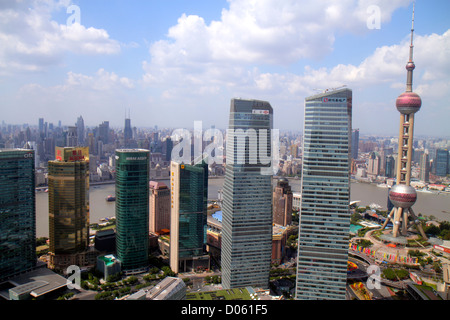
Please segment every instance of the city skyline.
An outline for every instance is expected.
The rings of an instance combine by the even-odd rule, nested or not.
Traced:
[[[450,224],[448,214],[450,188],[449,73],[450,27],[445,15],[450,7],[444,0],[430,0],[427,6],[414,0],[320,0],[282,0],[156,1],[127,5],[125,1],[49,0],[6,0],[0,6],[0,97],[4,101],[0,129],[0,207],[0,265],[0,299],[117,300],[207,300],[209,293],[213,300],[450,300]],[[238,306],[236,314],[247,315],[249,309]]]
[[[3,84],[0,94],[5,105],[4,120],[8,123],[33,123],[42,116],[50,122],[71,125],[82,115],[86,126],[95,125],[100,118],[110,121],[112,127],[123,126],[124,114],[128,109],[134,126],[189,127],[197,120],[226,129],[227,103],[232,97],[255,98],[271,101],[277,115],[274,119],[274,128],[296,131],[303,120],[302,100],[320,90],[346,85],[354,91],[354,127],[371,134],[384,133],[396,135],[395,111],[391,107],[405,78],[401,58],[407,50],[408,30],[404,26],[409,19],[412,0],[397,0],[388,5],[374,0],[373,7],[352,3],[345,5],[338,2],[300,3],[287,1],[279,4],[269,1],[253,5],[245,1],[192,2],[188,4],[177,1],[166,3],[156,2],[140,4],[139,8],[121,2],[105,5],[95,1],[54,1],[5,4],[0,11],[6,22],[0,25],[0,32],[8,41],[1,53],[0,80]],[[446,72],[449,68],[445,53],[449,46],[448,24],[445,14],[450,4],[444,1],[429,1],[426,5],[417,2],[416,44],[422,49],[416,51],[416,62],[422,66],[417,75],[415,91],[422,95],[427,113],[416,125],[416,136],[448,136],[445,120],[449,110],[447,105],[449,80]],[[80,24],[68,25],[76,10],[66,13],[72,4],[79,9]],[[380,9],[380,24],[376,26],[376,11]],[[281,17],[274,21],[269,14]]]

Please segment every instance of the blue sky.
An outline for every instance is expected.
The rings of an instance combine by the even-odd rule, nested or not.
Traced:
[[[0,97],[1,119],[8,123],[37,123],[39,116],[50,122],[72,125],[81,114],[87,125],[94,126],[107,119],[115,127],[123,127],[125,110],[131,109],[132,126],[191,128],[195,120],[202,120],[205,128],[213,124],[220,128],[227,128],[230,99],[234,97],[268,100],[274,109],[274,128],[302,131],[304,99],[322,89],[346,85],[353,90],[353,128],[360,128],[362,134],[386,134],[395,136],[398,132],[399,115],[395,108],[395,100],[405,89],[412,7],[412,0],[349,0],[345,1],[323,0],[239,0],[220,1],[192,0],[143,1],[105,0],[4,0],[0,6]],[[416,118],[416,135],[450,136],[447,122],[450,117],[450,0],[417,0],[416,5],[414,90],[423,98],[423,105]],[[79,7],[81,25],[67,26],[67,20],[71,14],[65,11],[71,4]],[[380,14],[380,29],[369,29],[367,21],[374,16],[369,6],[378,7]]]

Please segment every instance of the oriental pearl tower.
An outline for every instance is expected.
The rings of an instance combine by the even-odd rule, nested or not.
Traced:
[[[414,188],[410,186],[412,153],[414,125],[414,117],[421,107],[422,103],[420,96],[412,91],[413,73],[415,66],[413,59],[414,9],[414,4],[413,7],[411,38],[409,60],[406,66],[407,76],[406,91],[399,96],[396,101],[396,105],[397,109],[400,113],[400,125],[398,145],[398,152],[396,177],[397,183],[389,190],[389,198],[394,206],[383,225],[381,229],[384,229],[389,221],[393,222],[392,238],[388,237],[391,241],[398,242],[405,242],[405,240],[401,241],[402,236],[406,236],[408,228],[415,224],[422,237],[427,239],[421,225],[412,208],[417,198],[417,194]]]

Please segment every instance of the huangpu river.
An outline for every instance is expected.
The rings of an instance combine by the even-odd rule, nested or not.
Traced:
[[[430,216],[432,215],[441,221],[443,220],[450,221],[450,194],[425,193],[417,192],[418,198],[416,203],[413,207],[415,213]],[[105,185],[90,185],[90,223],[97,223],[102,218],[115,216],[115,202],[106,202],[106,196],[115,194],[115,184],[107,184]],[[360,201],[359,206],[366,206],[374,203],[380,205],[383,211],[387,209],[387,205],[388,189],[379,187],[374,184],[351,182],[351,201]],[[42,192],[36,192],[36,237],[48,236],[49,225],[48,216],[48,193]],[[208,198],[213,200],[218,198],[218,191],[223,187],[224,177],[209,179],[208,194]],[[293,192],[300,192],[300,179],[288,179]],[[169,180],[163,180],[169,187]],[[272,184],[276,185],[277,180],[274,179]]]

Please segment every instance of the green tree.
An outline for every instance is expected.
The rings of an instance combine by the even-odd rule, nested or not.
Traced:
[[[361,219],[361,215],[355,212],[355,214],[354,212],[351,216],[351,224],[357,224],[357,222]]]
[[[370,248],[373,244],[370,240],[366,240],[362,239],[362,240],[357,241],[357,244],[364,248]]]
[[[160,269],[156,267],[152,267],[149,271],[150,274],[156,274],[160,272]]]
[[[139,281],[137,277],[135,276],[131,276],[127,278],[126,281],[127,283],[132,285],[135,284]]]
[[[171,267],[165,266],[161,268],[162,272],[163,270],[164,276],[168,277],[166,276],[175,276],[175,273],[169,268]]]
[[[221,278],[219,276],[215,275],[211,278],[213,284],[220,284],[221,282]]]

